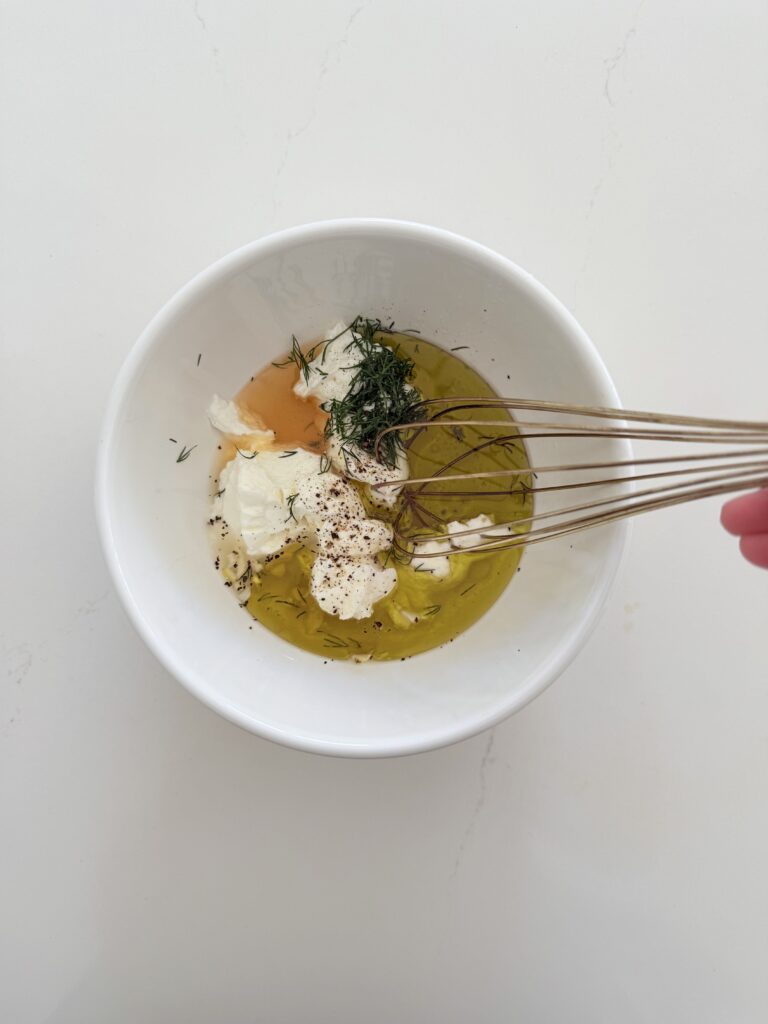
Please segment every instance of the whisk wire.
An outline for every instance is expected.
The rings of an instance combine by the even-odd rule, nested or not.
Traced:
[[[403,504],[395,522],[395,547],[401,555],[411,556],[416,545],[446,537],[445,532],[414,532],[403,527],[402,510],[409,506],[427,531],[425,515],[435,524],[442,520],[420,503],[426,499],[456,497],[492,499],[517,495],[536,497],[583,488],[620,488],[620,493],[533,512],[482,530],[470,528],[451,531],[451,538],[478,537],[478,543],[460,546],[462,553],[482,553],[559,538],[636,515],[693,501],[768,485],[768,423],[695,417],[511,398],[455,397],[425,400],[419,407],[420,419],[382,431],[376,442],[392,431],[404,432],[407,449],[426,431],[438,428],[451,430],[463,442],[463,427],[481,430],[504,427],[507,432],[496,436],[479,435],[480,443],[469,446],[431,475],[377,484],[378,489],[404,485]],[[545,440],[564,442],[572,439],[584,442],[634,441],[641,443],[730,446],[729,451],[685,452],[630,459],[598,457],[590,460],[538,465],[534,459],[529,465],[474,472],[454,471],[473,455],[496,445],[527,450],[530,442]],[[492,490],[449,490],[444,485],[473,480],[509,482]],[[452,414],[502,409],[508,414],[506,419],[452,418]],[[555,473],[564,478],[549,484],[526,485],[525,480]],[[511,414],[516,411],[547,415],[547,420],[515,420]],[[670,479],[674,481],[637,491],[634,485],[641,481]],[[444,552],[419,552],[419,558],[440,557]],[[568,417],[613,422],[575,422]],[[594,476],[595,471],[611,471],[609,475]]]

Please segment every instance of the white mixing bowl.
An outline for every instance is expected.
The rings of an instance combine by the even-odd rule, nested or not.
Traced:
[[[445,346],[471,345],[463,354],[502,394],[610,406],[620,404],[609,375],[587,336],[561,304],[526,272],[488,249],[450,233],[410,223],[381,220],[341,220],[287,230],[246,246],[203,271],[162,309],[135,344],[114,386],[101,438],[97,477],[97,510],[104,551],[119,594],[137,630],[167,669],[190,691],[222,715],[261,736],[310,751],[355,756],[407,754],[452,743],[495,724],[542,692],[573,658],[595,624],[619,563],[626,532],[622,523],[529,548],[522,557],[522,569],[490,612],[451,644],[403,662],[328,663],[281,640],[245,615],[214,569],[206,532],[209,485],[218,437],[207,423],[206,410],[213,392],[231,397],[256,370],[287,348],[291,334],[310,340],[335,323],[362,314],[393,320]],[[551,442],[545,459],[575,459],[581,442]],[[601,454],[628,458],[628,444],[604,441]],[[187,460],[175,462],[181,445],[196,446]]]

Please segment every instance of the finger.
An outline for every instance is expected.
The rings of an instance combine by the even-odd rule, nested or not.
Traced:
[[[725,504],[721,512],[721,523],[728,532],[741,536],[768,532],[768,488],[733,499]]]
[[[754,565],[768,569],[768,533],[745,535],[740,539],[740,549],[745,558]]]

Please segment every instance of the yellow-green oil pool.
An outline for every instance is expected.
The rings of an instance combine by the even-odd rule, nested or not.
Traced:
[[[261,624],[289,642],[326,659],[403,659],[449,642],[479,619],[495,602],[516,573],[523,549],[519,547],[480,554],[466,553],[451,555],[451,573],[445,580],[393,560],[388,563],[397,567],[398,581],[391,595],[376,604],[371,619],[342,621],[322,611],[310,594],[309,574],[315,553],[295,544],[265,566],[260,576],[254,578],[247,610]],[[420,338],[401,334],[380,334],[377,341],[396,347],[415,362],[414,385],[425,399],[455,396],[497,397],[490,385],[456,354]],[[485,512],[499,522],[528,517],[532,513],[531,477],[485,479],[430,486],[430,490],[470,489],[484,493],[470,497],[442,496],[422,499],[423,504],[444,521],[465,520]],[[515,433],[510,416],[510,428],[456,427],[433,428],[418,435],[408,451],[411,478],[428,476],[467,449],[492,436]],[[455,473],[528,467],[524,446],[520,441],[503,446],[493,445],[457,464]],[[455,414],[456,418],[506,419],[505,411],[494,409]],[[370,514],[391,520],[395,514],[387,515],[368,504]]]

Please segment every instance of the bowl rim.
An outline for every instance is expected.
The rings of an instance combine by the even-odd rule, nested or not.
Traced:
[[[179,664],[172,650],[143,615],[125,578],[113,539],[108,484],[111,451],[121,407],[134,377],[159,335],[194,295],[259,257],[296,243],[304,243],[342,235],[365,235],[371,231],[423,242],[440,243],[516,278],[561,321],[591,373],[610,397],[613,408],[623,408],[608,369],[588,335],[564,304],[524,268],[486,246],[449,230],[407,220],[370,217],[356,217],[321,220],[280,230],[245,244],[220,258],[196,274],[161,307],[134,342],[119,371],[110,392],[99,435],[95,479],[95,507],[98,532],[107,567],[129,621],[164,668],[191,693],[218,714],[250,732],[280,744],[311,753],[365,758],[409,755],[448,746],[485,731],[524,707],[557,679],[584,646],[597,625],[626,551],[629,523],[618,522],[596,586],[579,625],[551,657],[540,665],[524,690],[511,695],[490,712],[463,721],[453,726],[400,739],[350,742],[282,729],[262,721],[256,721],[223,697],[194,672]],[[627,457],[631,457],[631,444],[624,440]]]

